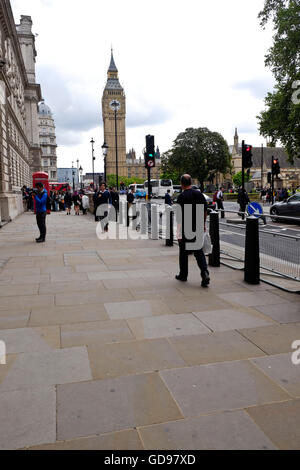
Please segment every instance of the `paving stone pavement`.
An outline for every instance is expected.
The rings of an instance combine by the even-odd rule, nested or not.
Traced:
[[[179,283],[174,278],[178,268],[178,247],[165,247],[163,241],[138,239],[99,240],[96,235],[96,225],[92,216],[70,217],[58,212],[47,218],[47,242],[39,246],[34,241],[37,230],[33,214],[24,214],[0,230],[0,339],[6,347],[6,364],[0,364],[0,449],[96,449],[119,450],[144,449],[300,449],[300,365],[292,363],[292,356],[300,359],[291,344],[300,339],[300,297],[276,289],[266,284],[250,287],[243,282],[243,274],[227,267],[211,268],[211,286],[207,289],[201,289],[199,272],[194,259],[190,259],[188,283]],[[122,227],[122,239],[127,231]]]

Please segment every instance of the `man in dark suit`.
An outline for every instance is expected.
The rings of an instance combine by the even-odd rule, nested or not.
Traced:
[[[182,193],[178,197],[177,203],[181,208],[181,220],[178,225],[179,258],[180,272],[175,278],[180,281],[186,282],[188,277],[188,257],[189,253],[193,253],[197,261],[198,267],[200,268],[202,280],[201,287],[206,287],[210,284],[210,279],[205,256],[203,250],[198,248],[199,241],[197,238],[197,205],[202,204],[204,207],[204,231],[206,230],[205,226],[207,215],[207,204],[205,198],[200,191],[192,188],[192,180],[190,175],[183,175],[181,178]],[[188,215],[191,208],[191,217],[185,217],[185,212],[186,210]],[[196,233],[196,236],[192,239],[187,235]],[[192,245],[195,244],[195,250],[191,250],[189,245]]]

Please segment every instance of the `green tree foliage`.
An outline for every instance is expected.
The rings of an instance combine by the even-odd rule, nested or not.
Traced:
[[[237,173],[233,176],[233,181],[234,185],[238,187],[242,186],[242,171],[241,171]],[[245,172],[245,182],[247,182],[251,180],[252,176],[247,174],[247,172]]]
[[[212,132],[206,128],[189,128],[179,134],[175,140],[171,149],[163,155],[162,160],[163,174],[173,175],[176,182],[181,175],[186,173],[199,180],[202,189],[205,181],[212,180],[217,173],[226,174],[231,168],[231,160],[227,143],[223,137],[218,132]]]
[[[140,178],[134,178],[136,177],[129,178],[121,176],[119,176],[119,185],[122,181],[127,187],[131,184],[143,184],[145,180]],[[110,187],[116,187],[116,175],[112,174],[108,175],[107,176],[107,185]]]
[[[265,61],[266,66],[270,67],[277,83],[273,92],[268,94],[265,100],[266,110],[261,113],[258,117],[261,135],[271,138],[271,145],[275,146],[277,141],[280,141],[286,148],[290,161],[293,162],[295,158],[300,158],[300,5],[299,0],[265,0],[264,9],[260,12],[259,17],[261,21],[261,26],[264,28],[269,21],[273,21],[274,29],[273,45],[269,50],[266,56]]]

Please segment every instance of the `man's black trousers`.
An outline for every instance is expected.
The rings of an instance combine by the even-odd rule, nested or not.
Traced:
[[[179,253],[180,277],[185,278],[187,279],[188,275],[188,258],[189,254],[193,253],[197,261],[198,267],[200,268],[201,274],[202,276],[208,270],[207,265],[206,258],[202,249],[200,250],[190,252],[185,250],[185,242],[180,241],[182,242],[179,242]]]
[[[36,216],[37,224],[40,231],[40,237],[41,239],[45,239],[46,237],[46,217],[47,213],[45,212],[41,212],[43,213],[37,213]]]

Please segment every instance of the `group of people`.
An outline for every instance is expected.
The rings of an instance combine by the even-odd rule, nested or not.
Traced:
[[[274,190],[272,196],[272,189],[270,188],[263,188],[261,192],[261,199],[264,205],[265,203],[272,204],[272,202],[280,201],[279,202],[286,200],[289,196],[289,191],[285,188]],[[296,193],[294,189],[293,194]]]

